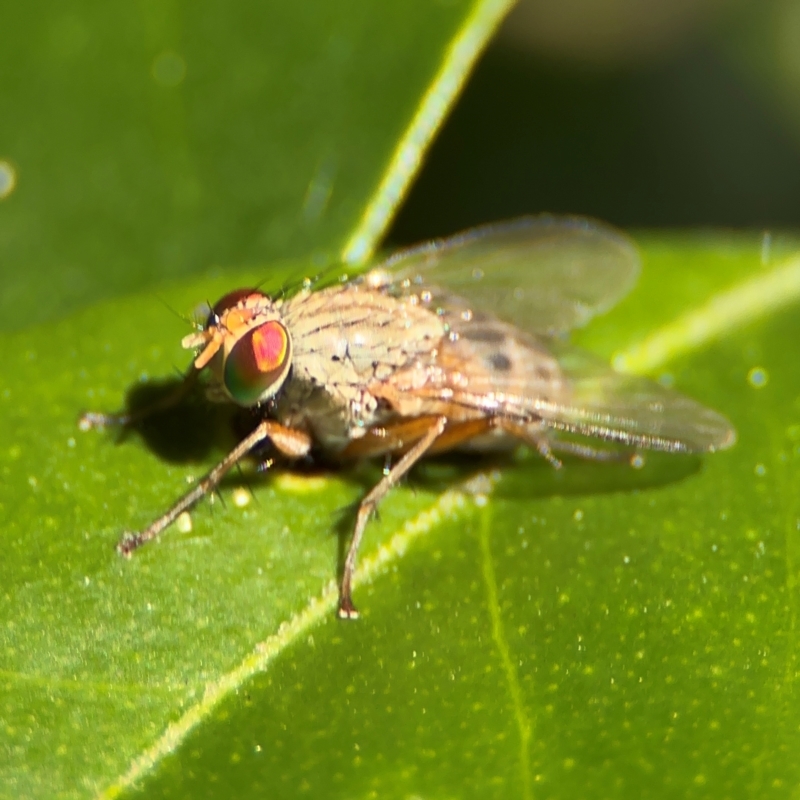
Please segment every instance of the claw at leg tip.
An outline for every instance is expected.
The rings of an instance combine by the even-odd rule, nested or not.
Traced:
[[[91,412],[86,412],[79,417],[78,424],[78,429],[85,432],[101,426],[98,420],[98,414]]]
[[[354,620],[359,618],[359,613],[352,604],[353,603],[340,603],[338,611],[338,615],[340,619]]]
[[[118,542],[115,548],[120,555],[126,558],[130,558],[133,549],[134,549],[133,545],[135,538],[133,535],[126,533]]]

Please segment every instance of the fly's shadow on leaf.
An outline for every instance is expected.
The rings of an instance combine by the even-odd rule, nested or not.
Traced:
[[[138,433],[146,447],[157,456],[165,461],[178,464],[199,462],[208,459],[213,452],[226,452],[236,444],[236,429],[243,424],[237,420],[236,410],[228,406],[209,402],[205,397],[201,385],[195,384],[175,403],[170,400],[180,393],[184,382],[182,377],[135,383],[126,392],[125,412],[134,416],[143,415],[142,419],[122,428],[117,439],[118,443],[124,442],[133,431]]]
[[[182,393],[183,380],[178,378],[135,383],[127,390],[124,413],[135,417],[144,413],[145,417],[118,430],[117,443],[123,443],[134,430],[149,450],[157,457],[167,462],[181,464],[213,460],[213,456],[228,453],[234,446],[251,433],[262,418],[258,410],[237,407],[231,404],[210,402],[206,397],[201,383]],[[257,486],[270,471],[277,452],[268,441],[251,450],[246,460],[256,464],[256,469],[223,479],[221,486],[234,482],[238,485]],[[310,476],[327,473],[336,468],[309,456],[290,463],[283,461],[273,469],[288,470]],[[369,477],[360,469],[345,469],[346,476],[367,491],[371,486]],[[183,394],[177,402],[170,402],[177,394]]]
[[[499,496],[541,498],[555,496],[579,496],[655,489],[679,482],[699,472],[703,463],[702,457],[694,455],[679,455],[651,452],[640,456],[641,464],[635,467],[627,460],[603,462],[570,457],[564,459],[562,468],[558,470],[551,468],[546,464],[533,465],[534,455],[522,458],[523,462],[513,469],[504,471],[501,482],[496,491]]]
[[[629,454],[620,451],[618,460],[601,461],[570,456],[564,457],[561,469],[555,469],[537,454],[522,450],[516,453],[482,457],[444,456],[422,464],[412,473],[413,482],[429,490],[444,490],[459,484],[477,472],[499,472],[500,479],[492,493],[500,497],[517,498],[545,498],[555,496],[576,496],[653,489],[681,481],[700,471],[704,459],[694,455],[674,455],[654,452],[640,455],[641,465],[632,466]]]

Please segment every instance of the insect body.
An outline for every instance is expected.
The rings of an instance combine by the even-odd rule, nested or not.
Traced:
[[[337,463],[372,457],[394,458],[394,463],[361,502],[340,583],[339,614],[346,619],[357,616],[350,592],[358,547],[369,517],[385,494],[422,456],[453,449],[487,451],[527,442],[558,468],[557,451],[598,459],[614,458],[620,451],[592,447],[564,433],[620,444],[627,450],[646,448],[675,452],[703,452],[729,447],[736,439],[729,421],[715,412],[643,378],[620,375],[604,363],[567,345],[562,335],[615,304],[631,287],[638,272],[638,255],[628,239],[609,228],[581,218],[539,216],[480,228],[398,253],[359,278],[315,291],[307,286],[293,296],[273,298],[255,289],[240,289],[218,300],[202,329],[184,338],[183,345],[197,353],[184,385],[188,387],[203,369],[210,372],[209,398],[256,409],[260,422],[246,438],[169,510],[140,533],[126,533],[117,548],[126,555],[158,534],[219,483],[225,473],[254,447],[268,441],[285,459],[296,460],[316,452]],[[80,420],[83,428],[135,421],[133,416],[89,413]]]

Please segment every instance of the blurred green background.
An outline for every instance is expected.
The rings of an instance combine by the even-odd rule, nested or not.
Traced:
[[[541,210],[589,214],[626,227],[723,226],[759,228],[796,227],[800,218],[800,4],[795,0],[579,0],[524,0],[511,15],[486,53],[440,135],[391,232],[392,240],[408,243],[488,220]]]

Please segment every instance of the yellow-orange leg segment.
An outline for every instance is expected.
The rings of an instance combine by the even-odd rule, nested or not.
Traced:
[[[480,417],[475,419],[456,422],[449,421],[445,429],[430,448],[430,455],[447,452],[472,439],[498,429],[532,446],[556,468],[561,468],[561,463],[552,453],[553,448],[541,425],[534,422],[519,422],[503,417]],[[373,457],[390,453],[407,452],[436,422],[438,417],[430,415],[397,422],[368,430],[364,436],[351,442],[341,453],[342,460]],[[568,446],[564,450],[572,453],[572,448]]]
[[[436,426],[440,417],[433,415],[428,415],[393,422],[383,426],[378,426],[368,429],[364,435],[351,441],[340,454],[341,461],[347,461],[371,458],[386,454],[406,452],[418,441],[426,435],[432,427]],[[483,426],[485,420],[477,420]],[[447,432],[452,428],[452,423]]]
[[[137,533],[125,533],[117,546],[117,551],[126,556],[130,556],[131,552],[157,536],[177,519],[180,514],[191,507],[217,486],[228,471],[257,444],[269,440],[285,456],[295,459],[305,456],[311,448],[311,438],[304,432],[284,427],[276,422],[267,420],[260,423],[257,428],[237,445],[225,458],[214,467],[188,492],[182,497],[165,513],[152,522],[147,528]]]

